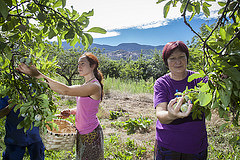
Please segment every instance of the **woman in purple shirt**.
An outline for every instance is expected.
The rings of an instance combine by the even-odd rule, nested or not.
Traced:
[[[206,82],[206,80],[201,78],[188,82],[187,80],[190,75],[195,73],[195,72],[187,70],[187,65],[189,56],[189,52],[187,46],[181,41],[177,41],[173,42],[170,42],[165,45],[163,49],[163,55],[162,55],[165,65],[169,68],[170,72],[163,76],[157,79],[154,86],[154,106],[156,109],[157,122],[156,125],[156,139],[154,159],[157,160],[207,160],[207,134],[206,130],[204,114],[203,113],[202,119],[192,119],[191,113],[192,105],[190,101],[188,102],[189,106],[186,112],[181,112],[180,109],[183,102],[183,98],[177,103],[176,92],[182,92],[187,88],[193,88],[201,81]],[[178,103],[174,109],[173,104]]]
[[[80,76],[84,76],[85,82],[83,85],[79,85],[67,86],[44,75],[37,70],[35,66],[28,66],[22,63],[18,68],[18,70],[24,73],[32,76],[36,78],[44,78],[52,90],[62,95],[75,96],[77,97],[77,108],[69,110],[69,109],[62,111],[62,118],[66,118],[71,114],[76,115],[76,121],[77,135],[76,160],[104,160],[103,132],[97,117],[98,108],[103,96],[103,86],[102,82],[103,78],[102,73],[98,69],[99,62],[96,56],[89,52],[87,52],[80,57],[78,63],[78,69]]]

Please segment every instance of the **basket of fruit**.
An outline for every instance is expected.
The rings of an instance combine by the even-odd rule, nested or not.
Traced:
[[[73,124],[66,120],[60,119],[54,119],[53,122],[58,126],[56,127],[52,127],[52,129],[48,126],[50,125],[46,125],[47,131],[41,133],[42,140],[45,146],[46,150],[63,150],[72,151],[75,144],[76,136],[76,129],[73,125]]]

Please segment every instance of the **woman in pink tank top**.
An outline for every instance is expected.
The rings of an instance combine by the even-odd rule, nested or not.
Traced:
[[[98,119],[96,115],[98,113],[99,103],[101,102],[103,95],[103,86],[102,82],[103,78],[102,73],[98,69],[99,62],[96,56],[89,52],[85,52],[79,59],[78,64],[78,69],[80,76],[83,76],[85,80],[85,84],[69,86],[54,80],[44,75],[37,70],[35,66],[28,66],[23,63],[17,68],[20,71],[36,78],[43,78],[48,82],[46,82],[50,87],[54,91],[60,94],[65,95],[72,96],[76,96],[77,104],[76,108],[63,110],[61,113],[61,118],[67,118],[72,114],[77,116],[75,122],[77,130],[76,160],[104,160],[104,151],[103,142],[104,144],[103,136],[103,132]]]

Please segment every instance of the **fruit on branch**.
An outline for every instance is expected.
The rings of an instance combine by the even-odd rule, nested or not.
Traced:
[[[183,96],[184,99],[181,106],[180,111],[182,112],[186,112],[188,109],[188,105],[189,107],[188,103],[189,97],[187,95],[183,95],[184,97]],[[180,100],[181,97],[177,97],[177,101],[173,106],[174,110]]]
[[[18,26],[20,31],[23,33],[25,33],[27,29],[27,26],[22,24]]]

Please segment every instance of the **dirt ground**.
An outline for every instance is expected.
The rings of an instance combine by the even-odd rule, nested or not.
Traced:
[[[155,132],[156,120],[155,110],[153,106],[153,95],[151,94],[135,94],[123,93],[115,91],[110,91],[109,93],[105,94],[105,96],[101,104],[102,109],[99,111],[106,112],[101,114],[99,114],[101,121],[101,125],[105,126],[104,127],[103,131],[105,136],[109,136],[116,133],[119,134],[122,140],[126,140],[127,138],[134,139],[135,142],[139,145],[144,145],[145,142],[148,142],[147,149],[147,159],[153,159],[153,148],[155,141]],[[117,129],[112,126],[111,127],[111,123],[108,118],[110,109],[112,111],[119,111],[121,110],[128,114],[126,114],[126,115],[117,119],[119,121],[125,121],[129,119],[130,118],[138,118],[142,115],[143,117],[147,117],[153,120],[150,129],[148,133],[140,133],[138,132],[134,134],[127,135],[127,132],[123,129]],[[212,111],[211,121],[206,120],[206,125],[209,126],[219,126],[224,123],[224,121],[218,117],[217,112]],[[212,135],[207,135],[210,136]]]
[[[111,91],[105,94],[103,100],[100,104],[100,107],[98,115],[100,122],[103,127],[104,136],[109,137],[116,134],[120,135],[121,141],[126,141],[128,138],[132,140],[138,145],[143,145],[147,143],[149,144],[144,146],[147,147],[147,159],[153,159],[153,148],[155,141],[155,131],[156,121],[155,110],[153,106],[153,94],[135,94],[123,93],[116,91]],[[143,133],[137,132],[138,133],[128,135],[126,130],[117,128],[111,125],[111,122],[118,121],[125,121],[131,118],[138,118],[142,115],[143,117],[147,117],[153,120],[153,121],[148,132]],[[213,114],[211,120],[212,121],[206,121],[206,124],[215,126],[224,122],[218,118],[217,114]],[[123,111],[124,115],[113,121],[109,119],[110,111]],[[69,97],[65,97],[68,99]]]
[[[109,93],[105,94],[103,101],[101,103],[101,107],[100,112],[105,112],[103,113],[99,113],[99,117],[102,125],[104,126],[103,129],[104,135],[107,137],[117,133],[118,134],[120,135],[121,140],[126,141],[128,137],[130,139],[134,139],[134,142],[138,145],[143,145],[147,143],[149,144],[144,146],[146,146],[148,151],[147,155],[148,159],[153,159],[153,151],[152,151],[154,143],[155,137],[155,122],[156,124],[155,110],[153,106],[153,95],[149,94],[135,94],[123,93],[116,91],[110,91]],[[127,130],[114,128],[111,124],[112,121],[108,119],[108,118],[110,114],[109,111],[121,111],[125,114],[117,119],[117,121],[125,121],[131,118],[138,118],[142,115],[144,118],[147,117],[153,120],[153,121],[148,132],[147,133],[143,133],[137,132],[138,133],[128,135],[126,131]]]

